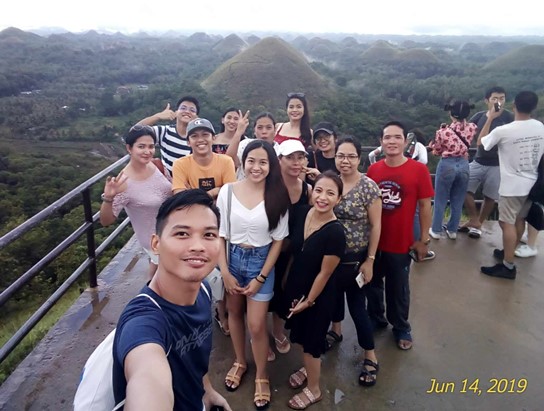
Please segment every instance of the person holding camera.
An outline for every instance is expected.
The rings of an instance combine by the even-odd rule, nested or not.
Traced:
[[[470,111],[474,106],[465,101],[457,100],[451,105],[446,105],[444,109],[449,112],[452,123],[448,126],[444,122],[436,132],[435,138],[430,144],[433,154],[441,157],[436,170],[435,181],[435,191],[432,224],[428,234],[435,239],[440,239],[444,227],[449,239],[456,240],[464,199],[468,184],[469,174],[468,152],[472,140],[476,132],[477,126],[466,121]],[[450,205],[450,217],[448,223],[443,226],[443,218],[448,201]]]
[[[478,146],[474,159],[470,162],[469,167],[470,176],[464,206],[469,218],[468,222],[459,228],[459,231],[467,233],[470,238],[480,238],[482,233],[481,228],[482,224],[489,216],[493,210],[496,202],[499,198],[499,186],[500,182],[499,161],[497,146],[489,151],[484,150],[482,146]],[[514,118],[513,113],[504,108],[506,97],[505,89],[497,86],[491,88],[486,91],[484,100],[488,110],[477,112],[469,121],[477,125],[478,129],[475,139],[477,139],[483,127],[491,113],[499,111],[499,115],[492,120],[490,127],[490,132],[497,127],[513,122]],[[480,186],[482,187],[483,203],[478,213],[474,197],[476,192]]]

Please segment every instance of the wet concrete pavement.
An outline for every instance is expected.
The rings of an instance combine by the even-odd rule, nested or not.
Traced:
[[[544,410],[544,391],[541,387],[544,373],[544,239],[538,239],[542,255],[527,259],[517,259],[518,275],[515,281],[487,277],[479,272],[480,265],[493,265],[492,249],[501,245],[499,225],[489,222],[480,240],[473,240],[461,234],[456,242],[448,239],[434,240],[431,247],[438,254],[434,261],[413,265],[411,273],[411,320],[415,347],[407,353],[396,348],[390,328],[376,333],[376,347],[381,369],[376,387],[366,388],[358,386],[362,350],[358,346],[350,317],[344,321],[344,341],[324,356],[322,371],[323,401],[311,407],[313,411],[327,410]],[[101,275],[101,285],[97,291],[86,291],[43,341],[0,388],[0,410],[69,410],[83,364],[94,348],[113,327],[126,302],[136,294],[145,280],[147,264],[143,255],[137,253],[137,247],[132,240]],[[210,366],[210,377],[216,387],[229,401],[234,410],[252,410],[254,368],[248,348],[249,369],[240,388],[234,393],[228,393],[223,387],[223,379],[233,360],[233,351],[229,340],[214,327],[214,346]],[[287,386],[288,375],[302,364],[301,351],[295,346],[287,355],[278,354],[275,362],[269,364],[272,392],[271,410],[285,410],[287,400],[296,392]],[[443,393],[427,393],[434,379]]]

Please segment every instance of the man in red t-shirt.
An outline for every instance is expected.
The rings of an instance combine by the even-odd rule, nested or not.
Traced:
[[[367,291],[368,313],[376,328],[385,328],[389,321],[392,325],[395,338],[400,349],[407,350],[412,347],[411,327],[408,321],[410,299],[409,272],[411,261],[409,252],[413,249],[419,261],[427,255],[430,241],[428,234],[431,223],[431,199],[434,193],[430,174],[426,166],[404,156],[406,137],[405,127],[399,122],[393,121],[386,124],[383,128],[381,143],[384,159],[370,166],[367,176],[375,181],[381,189],[382,197],[382,225],[373,278]],[[413,230],[414,216],[417,204],[420,212],[421,239],[414,239]],[[385,296],[387,321],[384,317],[384,276],[385,278]]]

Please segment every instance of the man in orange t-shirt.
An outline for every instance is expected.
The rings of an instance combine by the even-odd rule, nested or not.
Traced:
[[[234,162],[231,157],[221,154],[212,153],[212,144],[215,138],[215,131],[211,123],[207,119],[197,118],[189,122],[187,129],[188,143],[192,150],[192,154],[176,160],[173,165],[173,179],[172,190],[174,194],[183,190],[193,188],[199,188],[205,190],[212,198],[216,199],[220,189],[224,184],[236,181]]]

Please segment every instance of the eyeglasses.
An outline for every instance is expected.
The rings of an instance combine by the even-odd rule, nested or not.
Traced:
[[[341,161],[345,159],[347,159],[350,161],[354,161],[359,159],[359,156],[356,154],[337,154],[336,153],[335,158]]]
[[[287,96],[289,98],[305,98],[305,94],[301,92],[290,92],[292,93],[288,93]]]
[[[313,139],[317,142],[324,140],[329,140],[332,136],[331,134],[328,134],[324,135],[320,135],[314,138],[316,139]]]
[[[184,112],[192,112],[190,113],[196,114],[197,112],[196,108],[194,107],[184,105],[180,105],[178,108],[179,111]]]

